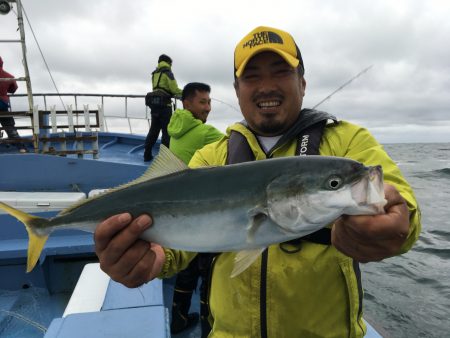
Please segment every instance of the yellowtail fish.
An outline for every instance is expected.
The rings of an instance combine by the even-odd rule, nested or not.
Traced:
[[[139,178],[127,184],[114,188],[69,207],[50,219],[33,216],[0,202],[1,208],[24,223],[29,235],[27,271],[32,271],[49,235],[54,229],[78,229],[94,233],[98,224],[110,216],[129,211],[134,218],[146,212],[153,217],[153,226],[144,232],[142,238],[169,248],[198,252],[215,252],[238,251],[233,275],[240,273],[253,262],[267,246],[304,236],[330,224],[343,214],[353,215],[382,213],[385,202],[381,166],[367,167],[360,163],[346,158],[319,156],[299,156],[278,158],[223,166],[190,169],[166,148],[161,146],[160,153],[146,172]]]

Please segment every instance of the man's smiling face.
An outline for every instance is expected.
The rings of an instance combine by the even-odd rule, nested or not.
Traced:
[[[301,109],[306,83],[303,77],[299,75],[297,69],[290,66],[282,57],[275,53],[271,52],[263,52],[254,56],[247,64],[241,76],[236,79],[235,86],[236,93],[242,113],[250,128],[257,134],[263,136],[274,136],[283,134],[297,119]]]

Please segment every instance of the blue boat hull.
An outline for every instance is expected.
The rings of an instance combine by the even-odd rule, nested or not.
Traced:
[[[110,188],[131,180],[141,175],[149,165],[143,162],[144,136],[108,133],[99,133],[99,159],[94,160],[91,155],[85,155],[85,158],[78,158],[72,155],[66,157],[31,153],[21,154],[15,152],[8,152],[4,149],[0,149],[0,191],[45,191],[68,192],[72,191],[88,193],[92,190]],[[159,151],[159,142],[155,147],[154,152]],[[76,146],[73,144],[68,144],[68,148]]]

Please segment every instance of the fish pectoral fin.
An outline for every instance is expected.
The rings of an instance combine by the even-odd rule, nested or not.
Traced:
[[[234,278],[248,268],[261,254],[266,248],[264,247],[262,248],[257,248],[259,249],[241,251],[236,254],[233,269],[231,273],[231,278]]]
[[[246,239],[247,243],[251,243],[254,241],[254,237],[261,224],[266,220],[268,216],[266,211],[264,208],[260,207],[255,207],[248,212],[249,219],[249,223],[247,227],[247,237]]]

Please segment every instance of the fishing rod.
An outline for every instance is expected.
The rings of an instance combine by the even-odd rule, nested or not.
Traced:
[[[339,87],[330,94],[327,96],[314,106],[311,108],[314,109],[324,102],[329,99],[335,94],[351,83],[351,82],[359,77],[365,73],[371,68],[374,66],[372,65],[370,65],[370,66],[364,69],[356,75],[346,82]]]
[[[240,113],[240,109],[239,111],[237,108],[230,104],[221,100],[215,98],[211,98],[211,100],[213,100],[223,104],[227,106]]]

